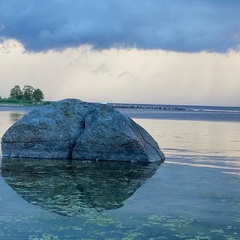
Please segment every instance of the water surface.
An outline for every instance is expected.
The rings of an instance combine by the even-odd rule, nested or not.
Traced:
[[[66,160],[57,161],[21,160],[3,160],[0,181],[0,204],[1,208],[0,223],[0,239],[170,239],[240,239],[240,122],[238,109],[224,114],[212,111],[179,112],[173,111],[153,111],[149,114],[148,110],[121,109],[147,130],[157,141],[166,156],[166,162],[160,166],[148,165],[117,164],[93,162],[70,163]],[[0,136],[20,117],[26,113],[29,109],[9,109],[0,112]]]

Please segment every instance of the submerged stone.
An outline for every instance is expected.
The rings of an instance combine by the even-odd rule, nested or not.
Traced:
[[[25,157],[23,158],[68,159],[95,160],[126,161],[147,162],[154,162],[158,161],[163,162],[165,158],[156,141],[151,137],[149,133],[131,119],[125,116],[112,107],[105,104],[89,103],[74,99],[65,99],[46,106],[40,107],[32,111],[19,120],[11,127],[7,130],[2,139],[2,151],[3,157],[18,158]]]

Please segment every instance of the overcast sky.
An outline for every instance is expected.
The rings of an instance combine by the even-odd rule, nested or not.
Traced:
[[[136,1],[122,0],[104,0],[100,1],[86,0],[0,0],[0,96],[8,97],[10,89],[17,84],[22,87],[26,84],[40,89],[44,92],[46,100],[57,100],[69,97],[73,97],[88,101],[172,104],[223,105],[231,105],[240,106],[240,0],[203,0],[199,1],[185,0],[140,0]]]

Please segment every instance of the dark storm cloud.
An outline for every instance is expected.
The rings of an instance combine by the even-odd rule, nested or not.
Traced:
[[[91,45],[96,49],[105,49],[115,47],[134,47],[144,49],[160,49],[185,52],[211,51],[218,52],[225,52],[231,49],[236,49],[240,44],[240,1],[236,0],[227,1],[219,0],[204,0],[200,1],[184,0],[138,0],[134,1],[126,0],[104,0],[98,1],[94,0],[0,0],[0,41],[11,38],[20,41],[28,51],[45,51],[51,49],[59,50],[68,47],[73,47],[85,44]]]

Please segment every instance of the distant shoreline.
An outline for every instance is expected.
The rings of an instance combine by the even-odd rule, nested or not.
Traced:
[[[136,104],[122,104],[115,103],[111,104],[108,104],[114,107],[115,108],[119,108],[136,109],[143,109],[160,110],[168,110],[183,111],[187,110],[187,109],[180,106],[169,106],[153,105]]]
[[[51,103],[50,101],[42,102],[13,102],[1,101],[0,99],[0,107],[26,107],[31,106],[29,107],[40,106],[47,105]]]
[[[240,107],[212,106],[208,106],[186,105],[174,105],[148,104],[126,103],[108,103],[90,102],[93,103],[105,104],[107,105],[117,109],[127,109],[146,110],[150,110],[171,111],[192,111],[196,112],[200,111],[207,112],[211,111],[224,112],[228,111],[227,112],[231,111],[232,112],[236,112],[240,113]],[[54,102],[55,101],[29,102],[13,102],[1,101],[0,99],[0,108],[11,108],[38,107],[50,104]]]
[[[163,110],[180,111],[184,111],[188,109],[178,106],[180,107],[171,107],[152,105],[154,106],[149,105],[133,104],[117,104],[119,103],[109,104],[110,103],[106,104],[113,107],[113,108],[120,109],[140,109],[159,110]],[[50,104],[50,102],[44,103],[30,104],[10,103],[1,103],[0,101],[0,109],[1,107],[6,108],[13,108],[34,107],[42,106]]]

